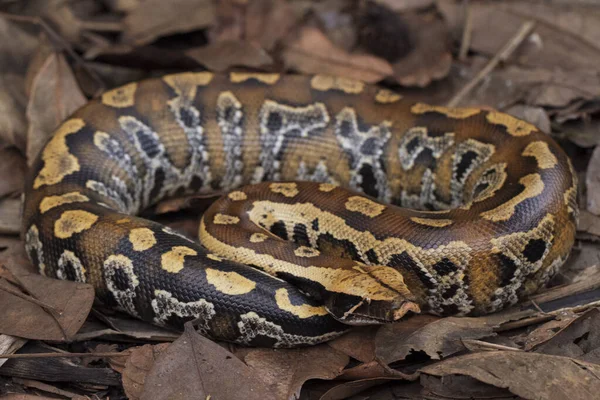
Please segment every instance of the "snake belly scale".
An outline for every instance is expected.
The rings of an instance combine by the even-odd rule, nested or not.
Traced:
[[[42,150],[28,178],[24,200],[23,233],[29,257],[44,275],[93,284],[99,301],[157,325],[180,328],[185,321],[194,320],[199,331],[213,338],[249,345],[290,347],[327,341],[346,331],[349,325],[399,320],[408,312],[429,312],[440,315],[475,315],[499,310],[542,287],[566,260],[574,240],[578,213],[576,175],[568,158],[555,142],[530,124],[502,113],[474,108],[455,109],[405,102],[398,93],[346,79],[326,76],[302,77],[273,74],[188,72],[127,84],[89,102],[60,126]],[[188,194],[228,192],[202,216],[199,244],[162,225],[135,215],[164,198]]]

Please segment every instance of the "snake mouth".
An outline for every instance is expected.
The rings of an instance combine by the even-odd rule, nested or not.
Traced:
[[[363,325],[382,324],[397,321],[411,314],[417,314],[421,312],[420,306],[416,303],[406,298],[398,298],[393,301],[387,301],[373,300],[366,298],[358,299],[350,303],[347,298],[338,298],[331,302],[331,306],[325,306],[330,314],[338,321],[348,325]],[[346,303],[346,310],[340,315],[341,301]]]

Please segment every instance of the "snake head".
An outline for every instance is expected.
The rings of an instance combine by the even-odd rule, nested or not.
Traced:
[[[420,307],[415,301],[416,299],[405,284],[402,275],[393,268],[382,266],[371,266],[361,265],[353,269],[361,273],[349,276],[347,280],[340,280],[340,286],[328,296],[325,302],[325,306],[329,313],[340,322],[351,325],[363,325],[392,322],[400,319],[410,312],[415,313],[420,313]]]

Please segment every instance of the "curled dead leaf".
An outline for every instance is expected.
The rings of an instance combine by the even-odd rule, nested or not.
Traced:
[[[137,7],[131,9],[124,21],[123,42],[138,45],[147,44],[160,37],[177,33],[187,32],[207,27],[213,24],[215,20],[215,3],[210,0],[191,1],[187,0],[174,0],[166,2],[161,0],[148,0],[139,3]]]
[[[123,371],[118,371],[122,373],[123,388],[128,398],[132,400],[143,399],[142,395],[146,378],[148,374],[154,365],[159,355],[167,349],[169,345],[168,342],[156,345],[146,345],[128,349],[130,353],[125,362],[125,366]]]
[[[586,176],[587,200],[587,210],[592,213],[600,216],[600,146],[597,146],[594,150],[588,165]]]
[[[27,148],[26,152],[28,163],[31,164],[50,135],[57,126],[77,109],[83,105],[86,101],[64,56],[59,53],[51,52],[41,64],[39,70],[33,73],[30,96],[27,108],[27,116],[29,124],[27,132]]]
[[[449,388],[444,383],[457,377],[470,377],[478,382],[506,390],[513,394],[525,399],[548,400],[585,400],[594,398],[600,389],[600,365],[583,362],[571,358],[534,353],[507,351],[493,351],[469,354],[449,359],[421,369],[421,382],[426,388],[436,394],[436,388]],[[446,390],[442,394],[446,396],[455,397],[457,393],[450,393]],[[464,393],[464,383],[455,388]],[[473,380],[468,381],[474,385]]]
[[[306,74],[322,74],[346,77],[372,83],[379,81],[386,77],[391,76],[393,72],[391,65],[386,61],[377,57],[366,54],[357,54],[349,53],[337,47],[317,28],[307,26],[300,29],[296,37],[288,42],[282,53],[282,57],[287,68],[291,68]]]
[[[245,363],[260,373],[261,379],[266,383],[269,390],[278,399],[289,399],[298,398],[303,384],[310,379],[317,379],[330,380],[339,376],[349,360],[348,356],[324,344],[300,349],[273,350],[267,349],[253,349],[248,351],[244,358]]]
[[[13,147],[9,147],[0,149],[0,198],[11,195],[15,195],[21,193],[23,189],[25,178],[25,174],[27,166],[25,159],[17,149]]]
[[[202,65],[213,71],[224,71],[234,66],[257,68],[264,67],[274,62],[265,50],[258,46],[249,42],[241,41],[226,41],[207,46],[195,48],[186,51],[186,55],[192,58]]]
[[[403,360],[410,354],[416,352],[423,352],[432,359],[441,359],[460,351],[464,350],[463,339],[477,339],[494,336],[493,327],[484,318],[460,318],[452,317],[440,319],[424,315],[419,315],[395,324],[385,325],[378,331],[375,341],[377,358],[387,364],[395,361]],[[406,324],[412,319],[417,319],[410,325]]]
[[[204,399],[208,398],[221,399],[243,398],[250,400],[273,400],[277,399],[261,378],[261,373],[247,365],[235,356],[217,344],[195,332],[194,328],[188,323],[182,336],[173,343],[159,355],[150,371],[146,376],[141,398],[151,398],[156,400],[177,398],[184,399],[193,398]]]
[[[40,275],[36,272],[31,272],[31,264],[22,254],[12,253],[2,258],[2,265],[9,270],[13,283],[5,279],[0,279],[0,302],[3,306],[3,311],[0,315],[0,333],[32,339],[62,341],[68,341],[75,335],[84,322],[91,308],[94,298],[94,288],[89,284],[51,279]]]

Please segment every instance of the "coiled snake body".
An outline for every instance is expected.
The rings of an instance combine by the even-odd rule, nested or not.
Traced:
[[[347,330],[346,325],[398,320],[407,312],[425,311],[441,315],[470,315],[497,311],[543,286],[564,262],[574,241],[577,213],[575,174],[566,154],[547,136],[528,123],[505,114],[477,109],[455,109],[407,103],[397,93],[345,79],[323,76],[307,77],[244,73],[221,75],[202,72],[176,74],[131,84],[109,91],[79,110],[58,128],[33,165],[26,189],[22,226],[28,254],[44,275],[93,284],[100,301],[152,323],[179,328],[187,320],[195,319],[199,330],[210,337],[250,345],[285,347],[324,342]],[[164,198],[186,194],[228,192],[204,214],[200,229],[200,245],[155,222],[134,215]]]

